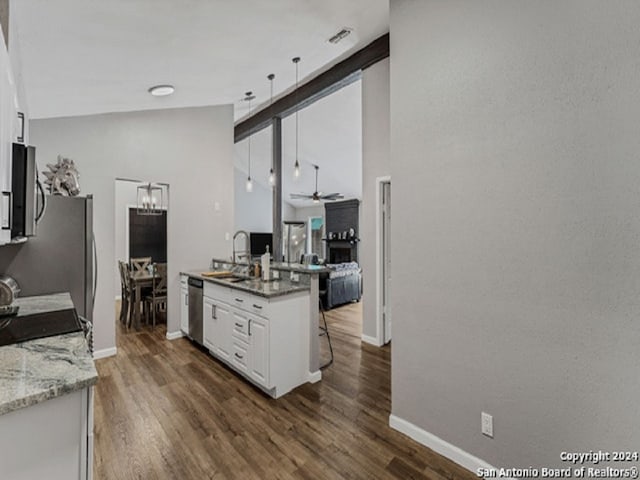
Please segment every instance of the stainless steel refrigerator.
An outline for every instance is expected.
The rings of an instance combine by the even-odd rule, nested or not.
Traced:
[[[54,293],[69,292],[79,315],[92,321],[97,274],[97,267],[95,245],[93,233],[93,196],[81,197],[67,197],[48,195],[45,211],[37,226],[37,236],[31,237],[24,243],[0,246],[0,272],[11,276],[17,281],[21,289],[20,297]]]
[[[306,251],[306,223],[302,222],[284,221],[283,226],[282,237],[283,241],[282,250],[284,262],[289,263],[300,263],[301,257]]]

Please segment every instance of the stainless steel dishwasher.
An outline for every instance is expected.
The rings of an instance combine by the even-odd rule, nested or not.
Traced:
[[[188,278],[189,314],[189,337],[198,344],[203,345],[203,280],[190,277]]]

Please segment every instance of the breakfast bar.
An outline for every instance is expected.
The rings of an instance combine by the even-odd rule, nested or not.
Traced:
[[[316,266],[291,266],[287,264],[271,264],[269,279],[248,276],[249,269],[247,264],[236,264],[214,259],[209,270],[183,271],[181,278],[182,304],[189,307],[184,309],[181,324],[183,333],[207,348],[212,355],[276,399],[305,382],[316,382],[320,380],[318,336],[318,273],[324,269]],[[193,325],[199,321],[203,325]]]

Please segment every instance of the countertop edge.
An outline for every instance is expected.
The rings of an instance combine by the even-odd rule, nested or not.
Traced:
[[[302,284],[286,291],[269,293],[269,294],[259,291],[245,285],[241,285],[237,283],[231,283],[227,281],[221,280],[211,277],[204,276],[197,272],[189,271],[181,271],[180,274],[210,282],[218,285],[227,287],[248,293],[262,297],[267,299],[280,297],[301,292],[309,291],[310,289],[309,285]]]
[[[72,393],[97,384],[98,378],[97,372],[93,376],[70,383],[60,385],[56,385],[52,388],[23,397],[0,405],[0,416],[38,404],[48,400]]]
[[[323,265],[314,265],[290,264],[283,262],[270,262],[270,268],[281,271],[289,271],[309,275],[317,275],[321,273],[327,273],[332,271],[332,269]],[[223,264],[229,264],[232,263],[228,260],[213,258],[212,261]],[[239,263],[239,265],[247,266],[247,263]]]

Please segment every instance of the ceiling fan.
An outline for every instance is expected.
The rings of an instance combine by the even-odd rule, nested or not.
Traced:
[[[344,198],[344,195],[338,193],[324,194],[318,191],[318,175],[319,165],[312,165],[315,170],[315,191],[311,194],[290,194],[290,199],[311,199],[314,203],[318,203],[323,200],[332,201]]]

